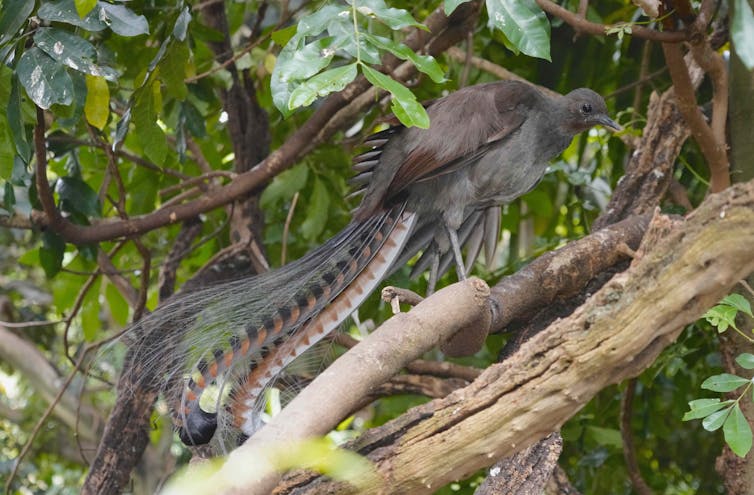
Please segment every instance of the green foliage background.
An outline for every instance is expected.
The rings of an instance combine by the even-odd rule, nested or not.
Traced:
[[[119,216],[115,203],[121,197],[125,215],[152,213],[176,195],[169,188],[205,172],[187,144],[193,141],[214,170],[232,172],[234,158],[219,94],[232,84],[229,72],[218,67],[210,45],[224,35],[203,24],[195,3],[136,0],[123,4],[66,0],[1,0],[0,15],[0,100],[7,111],[0,114],[0,216],[25,215],[40,207],[33,178],[35,103],[47,108],[49,177],[60,209],[69,220],[81,225]],[[99,246],[67,244],[52,231],[0,228],[0,294],[13,308],[1,318],[19,321],[57,320],[73,314],[65,351],[63,345],[64,325],[29,327],[19,331],[64,375],[72,368],[64,353],[76,356],[84,344],[107,338],[129,323],[133,309],[109,279],[97,275],[97,248],[110,253],[119,272],[138,288],[145,263],[135,243],[101,242]],[[722,446],[721,434],[705,433],[698,422],[681,422],[689,401],[699,397],[701,381],[721,370],[715,334],[706,322],[692,325],[639,380],[631,423],[642,473],[657,494],[723,493],[713,466]],[[577,36],[559,20],[544,21],[544,40],[513,40],[488,19],[491,13],[517,2],[490,0],[476,26],[470,51],[531,81],[562,92],[586,85],[606,96],[611,112],[632,134],[641,134],[650,89],[661,91],[671,85],[666,73],[658,72],[638,93],[623,89],[638,78],[645,44],[629,36]],[[622,173],[629,153],[621,141],[599,129],[577,138],[536,189],[505,208],[503,248],[492,272],[478,265],[475,272],[490,282],[515,271],[540,254],[586,234]],[[358,140],[374,128],[384,109],[375,104],[355,133],[341,133],[271,181],[260,197],[265,218],[264,247],[272,266],[280,265],[284,225],[295,196],[299,195],[287,238],[287,260],[295,259],[336,233],[347,223],[356,200],[347,200],[350,157],[359,152]],[[315,93],[302,99],[313,106],[285,109],[285,119],[274,102],[273,66],[284,44],[293,38],[302,51],[307,40],[295,38],[295,19],[284,21],[279,3],[270,3],[252,48],[247,37],[262,3],[250,0],[225,2],[238,65],[255,84],[259,104],[268,113],[272,149],[278,148],[316,109]],[[559,462],[577,488],[586,494],[632,493],[624,465],[619,427],[619,405],[624,385],[605,390],[564,426],[565,451]],[[72,452],[73,432],[59,420],[49,418],[22,465],[14,491],[26,493],[76,493],[87,468]],[[0,361],[0,479],[10,474],[12,463],[47,404],[14,366]],[[202,215],[202,235],[178,270],[178,287],[229,243],[227,210],[217,209]],[[686,143],[674,174],[696,206],[706,194],[706,169],[694,142]],[[446,55],[436,59],[445,80],[422,75],[410,89],[420,102],[458,88],[465,66]],[[181,227],[174,225],[149,232],[140,239],[150,252],[148,308],[155,308],[157,274]],[[602,23],[648,21],[629,0],[612,0],[591,4],[587,18]],[[425,399],[414,397],[397,397],[380,401],[359,429],[381,424]],[[97,381],[80,379],[84,400],[104,410],[113,405],[114,391]],[[414,19],[423,20],[440,5],[439,1],[390,1],[390,7],[408,10]],[[359,29],[399,43],[401,31],[364,16]],[[493,336],[484,351],[462,363],[485,366],[494,360],[506,337]],[[362,320],[384,321],[390,310],[373,295],[358,313]],[[41,47],[63,41],[77,68],[53,58]],[[358,58],[360,72],[379,65],[379,51],[366,45]],[[665,67],[659,47],[653,44],[645,55],[650,75]],[[423,292],[427,280],[409,281],[406,268],[394,275],[392,283]],[[125,196],[112,176],[106,147],[114,147]],[[442,489],[441,493],[471,493],[478,476]],[[321,8],[347,5],[334,2],[303,2],[297,17]],[[471,66],[468,85],[494,80],[492,75]],[[173,433],[168,421],[155,421],[154,442]],[[30,75],[36,66],[49,76],[46,87],[33,86]],[[335,64],[354,60],[355,55],[341,45],[335,55]],[[186,455],[175,440],[167,449],[182,463]],[[119,7],[104,24],[98,23],[99,11]],[[407,111],[410,122],[421,121],[420,108]],[[668,203],[664,210],[682,213],[682,208]],[[539,9],[533,2],[518,2],[519,7]],[[579,2],[570,0],[563,5],[573,11]],[[702,87],[701,100],[709,97],[710,88]],[[334,79],[326,82],[336,89],[343,86]],[[78,13],[95,9],[82,20]]]

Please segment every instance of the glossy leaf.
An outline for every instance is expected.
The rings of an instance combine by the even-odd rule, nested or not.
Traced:
[[[747,0],[734,0],[734,7],[730,30],[730,35],[734,45],[737,54],[740,59],[749,70],[754,69],[754,13],[750,4]]]
[[[85,216],[94,217],[99,217],[101,208],[97,194],[87,183],[80,179],[73,177],[63,177],[56,183],[56,191],[60,200],[60,207],[62,211],[67,212],[79,213]]]
[[[12,37],[26,21],[33,9],[35,4],[34,0],[18,0],[3,2],[3,7],[0,13],[0,43],[4,42]]]
[[[46,229],[42,235],[42,246],[38,249],[39,260],[40,264],[45,272],[46,278],[52,278],[61,270],[65,249],[65,243],[60,236]]]
[[[357,64],[353,63],[348,65],[339,67],[325,71],[313,77],[301,84],[292,92],[288,105],[291,110],[300,107],[310,105],[315,99],[343,89],[357,77]]]
[[[96,32],[106,29],[108,25],[100,16],[101,7],[97,5],[84,17],[79,16],[76,6],[75,0],[60,0],[53,2],[44,2],[37,11],[37,15],[40,19],[52,22],[61,22],[73,25],[89,31]]]
[[[55,60],[75,70],[96,76],[100,76],[113,81],[117,78],[117,72],[108,67],[101,67],[93,62],[97,55],[95,47],[81,37],[56,28],[39,28],[34,37],[35,44],[42,50]]]
[[[50,57],[38,48],[34,47],[24,52],[19,61],[17,67],[18,77],[30,98],[41,108],[48,109],[54,104],[69,105],[73,98],[73,83],[64,66]]]
[[[362,68],[364,74],[370,83],[391,93],[392,97],[392,103],[391,108],[395,115],[404,125],[425,128],[429,128],[429,118],[426,111],[416,99],[415,95],[406,87],[389,77],[365,65]]]
[[[379,48],[388,51],[397,57],[403,60],[409,60],[415,65],[417,69],[426,74],[436,83],[441,83],[445,81],[445,76],[443,70],[434,58],[428,55],[419,55],[407,46],[401,43],[396,42],[388,38],[362,33],[362,37]]]
[[[710,376],[702,383],[701,388],[717,392],[729,392],[749,383],[749,379],[726,373]]]
[[[546,15],[534,0],[487,0],[486,4],[489,18],[488,24],[491,29],[499,29],[515,47],[523,53],[531,56],[550,60],[550,25]]]
[[[146,18],[142,15],[138,15],[129,9],[122,5],[118,5],[101,2],[100,5],[102,9],[102,15],[114,33],[127,37],[131,37],[149,33],[149,27]]]
[[[109,89],[107,82],[104,78],[86,74],[87,95],[84,110],[87,121],[96,128],[102,130],[107,123],[109,115],[109,102],[110,98]]]
[[[723,425],[723,430],[725,441],[734,453],[740,457],[744,457],[750,450],[752,446],[752,433],[751,428],[746,418],[740,408],[738,403],[732,409],[730,414]]]
[[[427,30],[426,26],[416,21],[410,13],[403,9],[388,7],[383,0],[349,0],[349,4],[355,3],[357,11],[363,15],[374,18],[394,30],[401,29],[407,27],[417,27],[421,29]]]

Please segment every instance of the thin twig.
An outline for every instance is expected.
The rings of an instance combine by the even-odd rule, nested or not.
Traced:
[[[628,474],[634,489],[640,495],[652,495],[652,491],[643,478],[639,470],[631,428],[631,422],[633,406],[633,399],[635,394],[637,382],[636,378],[633,378],[628,381],[626,390],[621,400],[620,423],[620,430],[623,443],[623,449],[624,457]]]
[[[287,248],[288,238],[290,226],[297,203],[299,196],[299,192],[297,191],[292,198],[291,202],[285,222],[282,237],[281,262],[281,266],[286,263]]]

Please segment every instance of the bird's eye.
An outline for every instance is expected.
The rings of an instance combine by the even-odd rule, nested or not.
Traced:
[[[581,111],[586,114],[591,113],[592,109],[592,108],[591,104],[587,103],[584,103],[581,107]]]

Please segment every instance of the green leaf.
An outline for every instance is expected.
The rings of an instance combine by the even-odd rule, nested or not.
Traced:
[[[39,249],[39,261],[45,272],[47,278],[52,278],[61,270],[65,249],[65,243],[61,237],[47,229],[42,235],[43,244]]]
[[[186,69],[190,56],[189,49],[186,43],[172,43],[160,64],[160,70],[159,74],[160,78],[164,83],[164,87],[166,94],[182,101],[188,96],[188,89],[185,83]]]
[[[317,178],[314,183],[312,194],[308,202],[307,216],[300,229],[302,234],[307,240],[314,241],[323,231],[327,221],[330,202],[330,198],[323,181]]]
[[[441,83],[446,80],[443,70],[434,58],[428,55],[419,55],[404,44],[398,43],[388,38],[362,33],[363,38],[379,48],[390,52],[397,57],[403,60],[409,60],[415,65],[417,69],[426,74],[436,83]]]
[[[743,353],[738,355],[735,360],[738,365],[745,369],[754,369],[754,354],[748,353]]]
[[[296,192],[302,191],[308,179],[309,170],[307,166],[303,164],[299,164],[277,175],[265,189],[262,194],[260,200],[260,205],[265,209],[269,208],[281,200],[290,200]]]
[[[740,457],[744,457],[750,450],[752,446],[752,432],[749,423],[741,410],[739,404],[732,407],[732,411],[725,422],[723,429],[724,437],[726,442],[733,452]]]
[[[300,107],[309,105],[318,97],[325,96],[334,92],[340,91],[356,78],[357,74],[357,64],[353,63],[348,65],[328,70],[313,77],[300,85],[292,92],[288,105],[291,110]]]
[[[92,32],[96,32],[104,30],[108,26],[100,16],[101,6],[97,4],[84,18],[80,17],[74,0],[62,0],[55,2],[44,2],[37,11],[37,15],[40,19],[52,22],[61,22],[73,25]]]
[[[293,112],[289,106],[290,98],[298,82],[314,75],[329,64],[336,51],[330,47],[333,37],[322,38],[304,46],[299,33],[289,41],[279,54],[271,78],[271,86],[273,102],[280,112],[287,117]]]
[[[285,28],[277,30],[271,33],[271,37],[274,42],[281,47],[285,46],[296,33],[297,31],[297,25],[292,25]]]
[[[365,65],[361,65],[364,75],[371,84],[390,92],[393,98],[391,108],[398,119],[406,126],[415,126],[421,128],[428,128],[430,123],[426,111],[416,99],[415,95],[406,87],[389,77]]]
[[[740,294],[734,293],[725,297],[720,303],[730,306],[741,312],[753,317],[751,307],[749,301],[743,296]]]
[[[73,83],[64,66],[54,60],[36,46],[25,51],[18,62],[17,69],[18,77],[30,98],[41,108],[48,109],[54,104],[69,105],[73,99]]]
[[[28,163],[31,155],[31,150],[24,127],[21,112],[21,102],[18,77],[15,75],[11,77],[10,92],[7,107],[7,115],[9,128],[13,137],[13,141],[17,154],[24,163]]]
[[[550,61],[550,25],[546,15],[534,0],[486,0],[489,19],[488,24],[491,29],[499,29],[518,50],[527,55],[544,59]]]
[[[168,149],[165,134],[156,121],[160,110],[159,106],[159,99],[155,97],[160,89],[159,81],[154,81],[151,85],[145,86],[138,94],[133,109],[133,114],[134,132],[136,137],[148,158],[158,165],[162,165],[167,157]]]
[[[754,14],[748,0],[734,0],[733,16],[730,31],[731,38],[737,55],[750,72],[754,67]]]
[[[125,326],[128,322],[129,312],[129,307],[125,299],[113,284],[107,283],[105,289],[105,298],[107,302],[107,307],[111,316],[116,323],[121,326]]]
[[[109,100],[110,98],[108,84],[104,78],[86,74],[87,95],[84,110],[87,122],[102,131],[107,123],[109,115]]]
[[[444,5],[444,11],[446,16],[450,16],[455,10],[458,6],[471,0],[445,0]]]
[[[611,447],[622,448],[623,446],[621,434],[619,430],[612,428],[607,428],[592,426],[587,426],[585,432],[590,438],[600,445],[613,446]]]
[[[703,428],[708,431],[715,431],[721,427],[725,421],[729,414],[731,407],[729,407],[722,410],[712,413],[705,418],[702,422]]]
[[[81,19],[85,18],[96,6],[98,2],[97,0],[74,0],[75,7],[78,14]]]
[[[80,179],[73,177],[63,177],[56,183],[56,191],[60,200],[60,207],[62,211],[79,213],[88,216],[97,217],[101,216],[99,199],[95,191],[85,182]]]
[[[75,70],[92,75],[105,77],[110,80],[117,80],[117,72],[108,67],[100,67],[92,61],[97,55],[95,47],[87,41],[78,36],[56,28],[38,28],[34,37],[35,44],[42,50],[55,60]]]
[[[689,402],[690,411],[686,412],[681,420],[686,421],[703,418],[713,413],[734,402],[731,400],[721,402],[719,398],[712,399],[699,399]]]
[[[415,20],[409,12],[403,9],[393,8],[387,6],[383,0],[348,0],[348,3],[356,5],[357,12],[365,16],[374,18],[393,29],[398,30],[407,27],[416,27],[424,30],[428,30],[424,25]]]
[[[138,15],[124,6],[101,2],[100,5],[102,9],[102,15],[114,33],[127,37],[131,37],[149,33],[149,27],[146,18],[142,15]]]
[[[725,331],[730,327],[736,328],[735,320],[737,313],[737,309],[731,306],[720,304],[709,309],[703,316],[710,324],[717,328],[718,332],[721,333]]]
[[[726,373],[715,375],[708,378],[702,383],[701,388],[717,392],[729,392],[749,383],[749,379]]]
[[[34,0],[18,0],[3,2],[3,7],[0,13],[0,44],[12,38],[13,36],[26,21],[33,9],[35,4]]]

